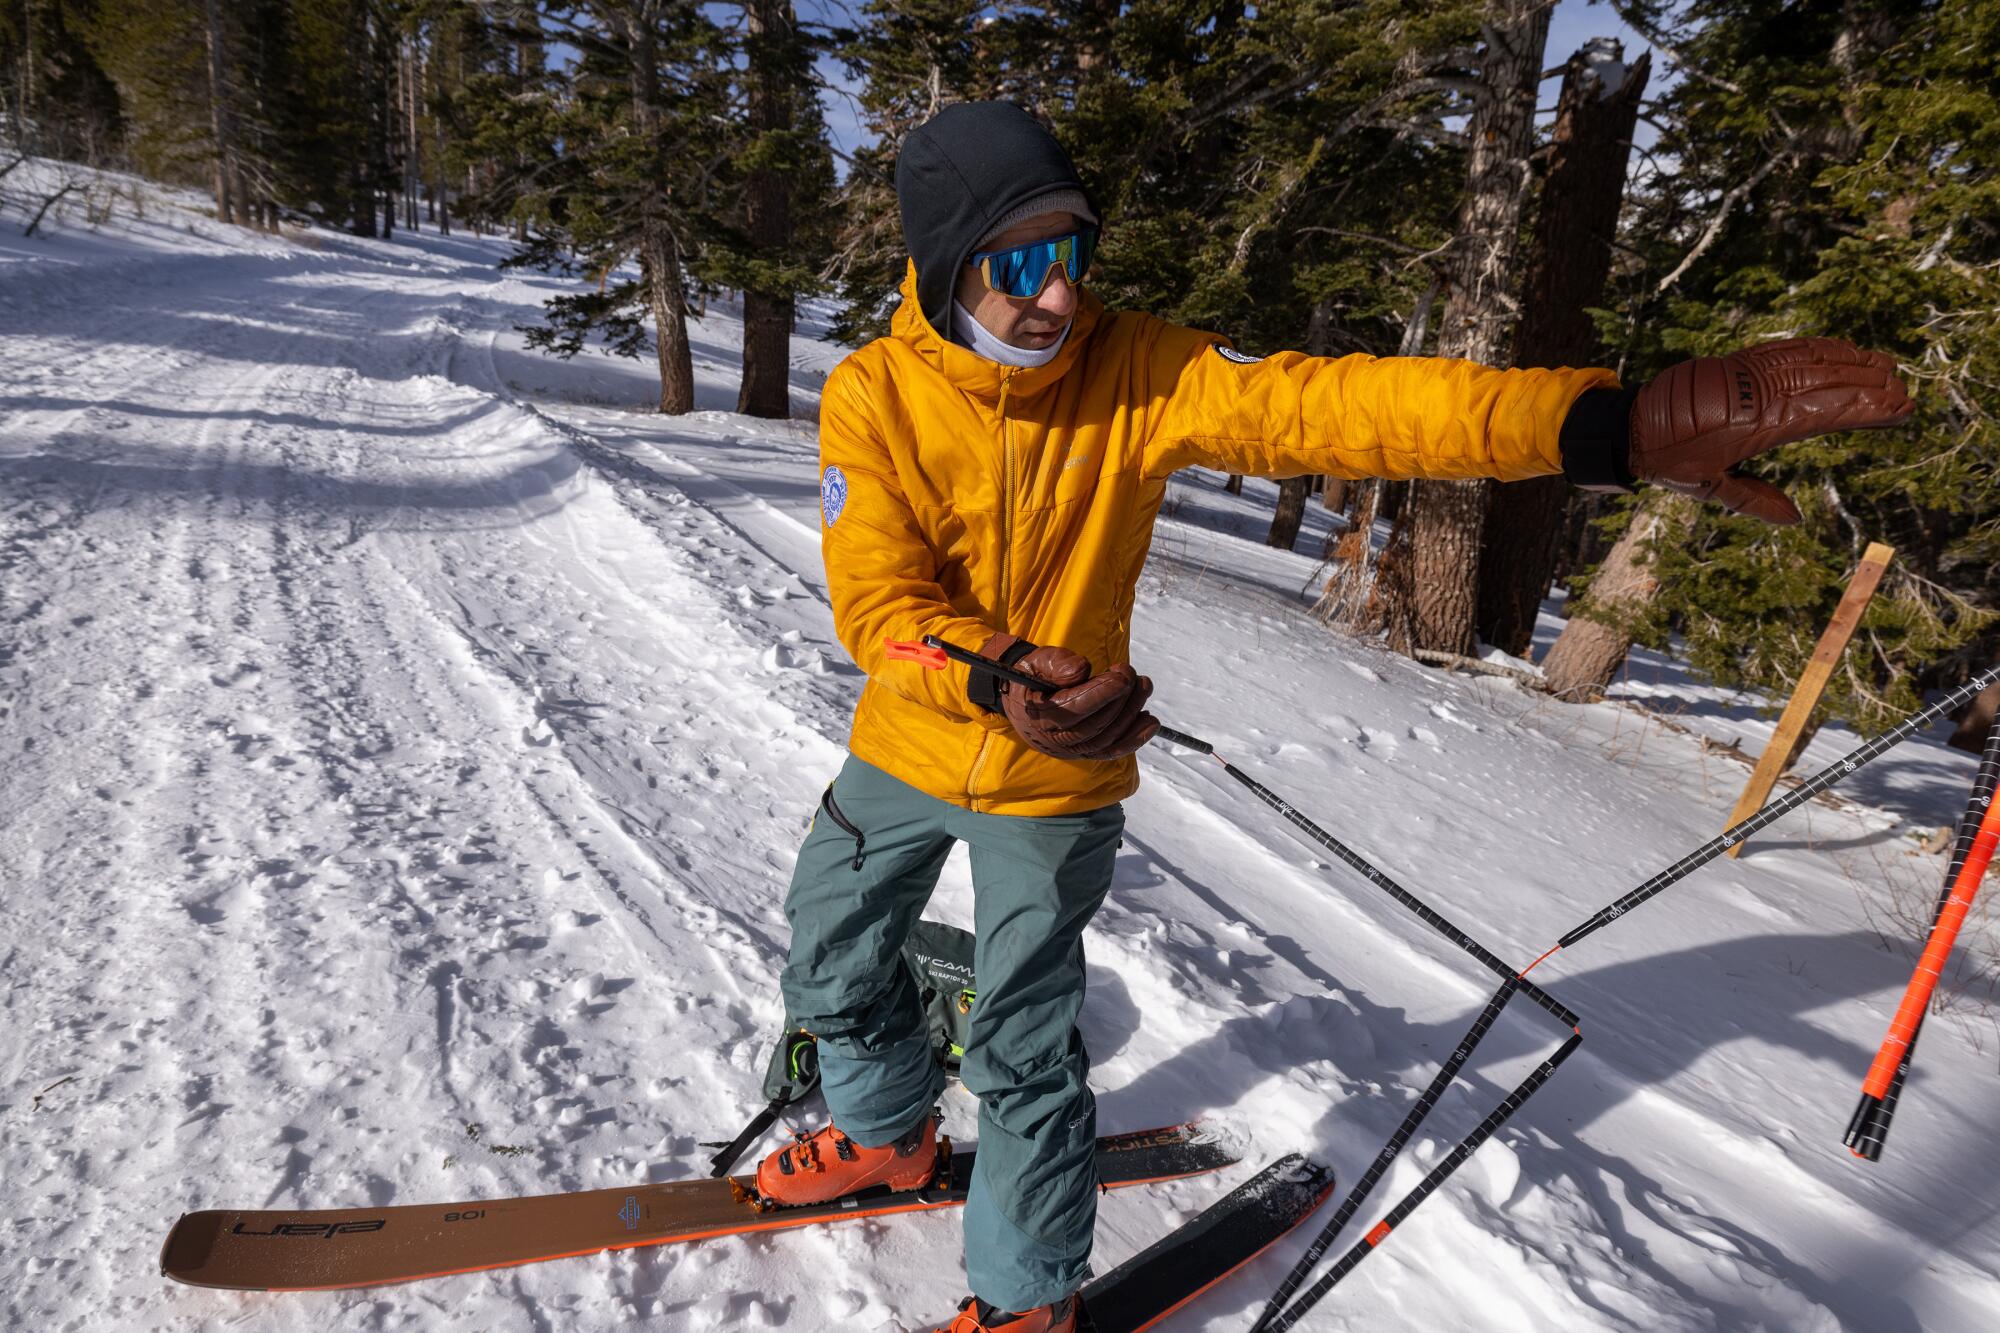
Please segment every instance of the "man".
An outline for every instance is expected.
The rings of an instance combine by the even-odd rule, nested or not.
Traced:
[[[782,986],[791,1015],[816,1036],[832,1124],[764,1160],[758,1187],[780,1203],[814,1203],[872,1186],[918,1188],[931,1176],[943,1075],[933,1058],[915,983],[898,956],[955,839],[969,844],[975,892],[977,994],[961,1078],[981,1102],[979,1157],[963,1222],[971,1297],[944,1333],[1071,1333],[1092,1239],[1094,1106],[1076,1023],[1085,986],[1081,933],[1107,892],[1139,749],[1158,727],[1144,708],[1151,686],[1126,660],[1135,587],[1169,475],[1188,464],[1247,474],[1521,479],[1561,471],[1580,484],[1619,488],[1650,480],[1780,523],[1799,517],[1781,491],[1731,470],[1766,447],[1822,431],[1895,423],[1912,410],[1889,360],[1827,339],[1795,340],[1681,365],[1634,392],[1605,370],[1496,370],[1448,360],[1240,356],[1212,335],[1135,313],[1109,314],[1081,285],[1101,220],[1063,149],[1019,107],[988,103],[951,106],[908,136],[896,172],[910,263],[890,336],[862,347],[829,376],[821,416],[823,551],[839,635],[868,678],[843,766],[800,853],[786,908],[794,936]],[[1062,688],[1040,699],[958,666],[942,672],[886,656],[885,642],[937,635]]]

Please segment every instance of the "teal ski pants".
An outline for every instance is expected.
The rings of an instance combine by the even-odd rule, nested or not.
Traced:
[[[925,794],[865,762],[848,758],[800,851],[786,906],[793,936],[782,988],[790,1016],[818,1037],[822,1087],[835,1124],[864,1147],[890,1143],[922,1120],[943,1092],[944,1073],[934,1057],[916,982],[898,953],[930,897],[954,840],[968,844],[974,884],[977,992],[960,1077],[981,1104],[977,1162],[964,1215],[966,1269],[973,1294],[1004,1310],[1025,1310],[1058,1299],[1082,1286],[1092,1243],[1096,1206],[1095,1103],[1087,1084],[1088,1062],[1076,1025],[1084,994],[1083,930],[1108,891],[1124,821],[1119,805],[1071,817],[1023,817],[973,813]]]

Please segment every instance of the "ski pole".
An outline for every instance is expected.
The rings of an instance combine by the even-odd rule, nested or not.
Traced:
[[[1415,1187],[1390,1212],[1287,1309],[1273,1317],[1268,1313],[1256,1328],[1274,1333],[1291,1328],[1335,1285],[1387,1239],[1388,1235],[1440,1186],[1537,1091],[1582,1044],[1581,1032],[1571,1035],[1548,1059],[1538,1066]]]
[[[2000,802],[1989,799],[1971,848],[1954,881],[1943,911],[1939,914],[1902,999],[1863,1084],[1863,1105],[1871,1120],[1879,1114],[1898,1068],[1914,1040],[1914,1035],[1933,996],[1966,915],[2000,843]]]
[[[1926,729],[1990,685],[2000,681],[2000,665],[1975,676],[1971,681],[1820,771],[1797,788],[1734,825],[1569,931],[1523,972],[1523,976],[1559,950],[1565,949],[1619,918],[1721,855],[1746,837],[1766,827],[1921,730]]]
[[[1504,979],[1490,1000],[1366,1170],[1269,1299],[1251,1333],[1261,1333],[1284,1312],[1290,1297],[1318,1264],[1327,1249],[1368,1197],[1487,1033],[1521,983],[1515,978]]]
[[[988,672],[1018,687],[1037,694],[1046,694],[1058,687],[1048,682],[947,642],[935,635],[925,635],[920,643],[887,639],[885,643],[887,656],[893,659],[914,661],[928,669],[942,669],[948,659]],[[1162,725],[1157,733],[1160,737],[1206,754],[1213,754],[1212,747],[1196,738]]]
[[[1483,947],[1468,934],[1270,790],[1215,752],[1213,744],[1162,724],[1158,736],[1215,759],[1229,775],[1293,825],[1503,979],[1521,979],[1519,971]],[[947,659],[992,672],[1010,683],[1040,694],[1056,687],[928,634],[920,644],[888,640],[887,651],[892,658],[911,660],[932,669],[942,669]],[[1522,979],[1519,991],[1567,1027],[1574,1029],[1581,1022],[1575,1014],[1537,986]]]
[[[1842,1142],[1858,1157],[1869,1162],[1880,1160],[1925,1021],[1921,1015],[1885,1092],[1879,1099],[1862,1094]],[[1968,804],[1959,822],[1954,846],[1933,916],[1933,929],[1949,902],[1954,884],[1972,849],[1982,817],[2000,783],[2000,716],[1996,716],[1989,732]]]
[[[1211,743],[1162,725],[1157,735],[1216,760],[1228,774],[1296,827],[1502,978],[1499,988],[1303,1258],[1294,1267],[1260,1318],[1257,1329],[1289,1327],[1444,1182],[1541,1087],[1581,1041],[1580,1018],[1428,905],[1266,787],[1216,753]],[[1506,1098],[1443,1162],[1288,1312],[1282,1304],[1309,1275],[1343,1227],[1366,1200],[1515,994],[1526,995],[1572,1031],[1561,1047]],[[1047,694],[1050,684],[929,635],[920,643],[887,641],[889,656],[941,670],[949,659],[990,671],[1020,688]]]

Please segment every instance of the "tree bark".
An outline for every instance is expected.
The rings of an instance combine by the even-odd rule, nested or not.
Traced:
[[[224,68],[224,50],[225,42],[218,0],[205,0],[204,6],[206,70],[214,151],[213,185],[218,219],[224,223],[235,221],[234,163],[232,149],[232,124],[227,102],[228,83]]]
[[[1502,356],[1512,315],[1521,217],[1528,191],[1534,110],[1551,11],[1544,0],[1490,0],[1486,14],[1479,99],[1468,124],[1467,186],[1450,263],[1450,291],[1442,318],[1438,354],[1493,364]],[[1408,611],[1394,607],[1390,618],[1392,647],[1473,655],[1479,559],[1490,482],[1420,480],[1412,482],[1408,512],[1410,568],[1398,594],[1415,598]],[[1408,643],[1397,643],[1399,624],[1408,626]]]
[[[744,319],[742,373],[737,410],[747,415],[780,419],[789,417],[790,336],[794,320],[794,294],[775,285],[771,290],[748,289],[743,294]],[[748,0],[744,8],[749,32],[748,51],[751,131],[758,139],[794,129],[797,116],[796,95],[786,75],[788,48],[797,40],[796,20],[791,0]],[[783,263],[792,239],[791,192],[783,171],[767,164],[750,170],[746,184],[746,231],[756,257],[769,264]]]
[[[1274,548],[1291,550],[1300,530],[1310,495],[1313,478],[1308,475],[1285,479],[1280,482],[1278,499],[1266,544]]]
[[[404,225],[407,230],[416,231],[419,227],[419,195],[421,191],[419,88],[421,80],[421,54],[415,35],[405,38],[402,66],[403,109],[405,113],[405,136],[403,169]]]
[[[1603,56],[1615,60],[1623,53],[1617,43],[1596,39],[1568,61],[1552,135],[1552,151],[1527,264],[1512,363],[1532,367],[1583,366],[1596,361],[1600,342],[1588,308],[1602,304],[1623,193],[1632,133],[1650,68],[1650,52],[1640,57],[1617,86],[1605,86]],[[1519,657],[1529,650],[1540,604],[1547,595],[1564,536],[1571,487],[1558,475],[1490,487],[1479,559],[1478,633],[1485,641]]]
[[[1632,627],[1650,603],[1659,586],[1650,566],[1648,546],[1670,539],[1674,532],[1687,527],[1687,502],[1664,491],[1650,493],[1593,578],[1584,600],[1574,611],[1541,665],[1551,694],[1580,703],[1600,695],[1621,669],[1633,640]]]
[[[676,415],[694,410],[694,385],[683,272],[660,177],[656,172],[641,191],[638,253],[647,300],[654,320],[661,386],[658,411]],[[630,96],[635,127],[648,145],[657,148],[660,91],[656,52],[655,26],[660,6],[657,0],[642,0],[626,9]]]
[[[444,131],[442,119],[433,118],[434,150],[432,159],[434,174],[430,195],[436,203],[438,232],[442,237],[452,234],[449,207],[449,179],[444,167]],[[441,83],[445,76],[439,74]]]
[[[1416,648],[1470,657],[1476,652],[1475,619],[1478,562],[1487,498],[1488,482],[1418,480],[1411,483],[1405,521],[1409,527],[1410,593],[1415,599],[1409,615],[1398,622],[1406,628],[1392,631],[1389,647],[1406,654]]]

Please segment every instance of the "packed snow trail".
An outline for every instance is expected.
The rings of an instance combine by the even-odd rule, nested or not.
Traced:
[[[677,1328],[918,1329],[962,1295],[954,1220],[921,1218],[566,1262],[379,1291],[262,1298],[174,1287],[153,1271],[164,1229],[184,1208],[401,1203],[690,1178],[754,1106],[785,938],[781,891],[819,790],[836,770],[859,677],[834,638],[819,560],[813,395],[842,351],[803,335],[794,342],[796,423],[734,416],[735,320],[719,306],[694,330],[703,412],[650,416],[645,364],[535,357],[515,330],[561,282],[496,269],[508,246],[464,237],[253,239],[159,200],[145,220],[0,247],[0,960],[0,1196],[8,1222],[7,1327]],[[1898,751],[1851,812],[1816,806],[1536,975],[1587,1022],[1584,1052],[1305,1327],[1976,1329],[2000,1322],[1995,1030],[1973,991],[1934,1023],[1887,1161],[1860,1167],[1837,1143],[1856,1082],[1911,959],[1941,866],[1903,835],[1954,816],[1973,762],[1928,743]],[[1559,931],[1718,830],[1744,772],[1620,707],[1563,708],[1494,682],[1438,675],[1317,628],[1300,611],[1313,559],[1258,546],[1268,487],[1239,500],[1198,474],[1175,482],[1135,618],[1135,660],[1158,680],[1157,705],[1509,957],[1533,958]],[[1103,1200],[1099,1268],[1115,1265],[1276,1154],[1312,1150],[1351,1176],[1372,1154],[1486,994],[1488,978],[1208,767],[1154,746],[1109,902],[1092,930],[1088,1037],[1104,1133],[1205,1114],[1252,1141],[1238,1174]],[[1384,1208],[1555,1040],[1547,1023],[1511,1013],[1376,1198]],[[1698,730],[1758,745],[1769,727],[1656,660],[1649,689]],[[1245,1327],[1301,1238],[1178,1315],[1174,1329]],[[932,913],[969,925],[969,880],[954,858]],[[969,1138],[974,1108],[954,1091],[948,1129]],[[1829,727],[1809,764],[1853,741]]]

